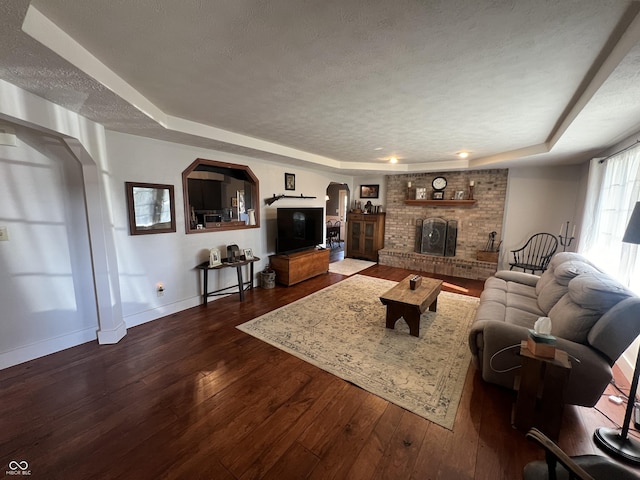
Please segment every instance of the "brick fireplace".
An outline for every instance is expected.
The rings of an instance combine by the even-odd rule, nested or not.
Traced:
[[[473,279],[486,279],[496,271],[497,263],[476,260],[477,251],[485,249],[490,232],[496,231],[496,246],[502,237],[502,227],[506,195],[508,170],[504,169],[470,171],[422,173],[386,176],[387,187],[385,237],[385,248],[379,251],[379,264],[384,265],[395,266],[414,270]],[[433,255],[420,253],[416,245],[420,240],[417,227],[427,219],[439,219],[448,224],[456,224],[455,255]],[[444,199],[448,200],[453,198],[457,192],[462,192],[463,198],[469,199],[469,182],[474,181],[473,204],[465,203],[446,205],[408,205],[405,201],[408,197],[408,181],[414,189],[426,187],[428,199],[432,190],[431,181],[438,176],[444,176],[447,180],[447,186],[444,192]]]

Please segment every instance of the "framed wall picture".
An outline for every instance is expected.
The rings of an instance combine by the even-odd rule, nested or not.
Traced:
[[[289,173],[285,173],[285,190],[295,190],[295,174]]]
[[[361,185],[360,188],[360,198],[379,198],[379,186],[380,185],[377,184],[373,185]]]
[[[213,267],[216,266],[221,265],[222,261],[221,260],[221,255],[220,250],[216,248],[212,248],[211,250],[210,248],[210,256],[209,267]]]
[[[125,182],[129,217],[129,230],[132,235],[176,232],[174,200],[174,185],[155,184],[132,182]]]
[[[254,257],[252,250],[252,249],[248,248],[250,249],[244,249],[243,251],[245,259],[246,260],[252,260]]]

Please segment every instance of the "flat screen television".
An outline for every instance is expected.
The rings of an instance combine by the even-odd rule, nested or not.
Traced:
[[[325,223],[324,218],[324,209],[321,207],[312,207],[308,208],[277,208],[277,226],[276,253],[280,254],[289,253],[313,248],[323,243]]]

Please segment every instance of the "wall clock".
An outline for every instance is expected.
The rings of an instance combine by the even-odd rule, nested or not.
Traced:
[[[432,183],[433,189],[439,191],[444,190],[447,184],[447,181],[445,177],[439,176],[433,179]]]

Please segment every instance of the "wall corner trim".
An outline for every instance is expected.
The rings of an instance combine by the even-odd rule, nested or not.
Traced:
[[[102,329],[97,331],[98,343],[101,344],[115,344],[119,342],[127,333],[127,329],[123,320],[122,322],[117,325],[116,328],[107,330]]]

